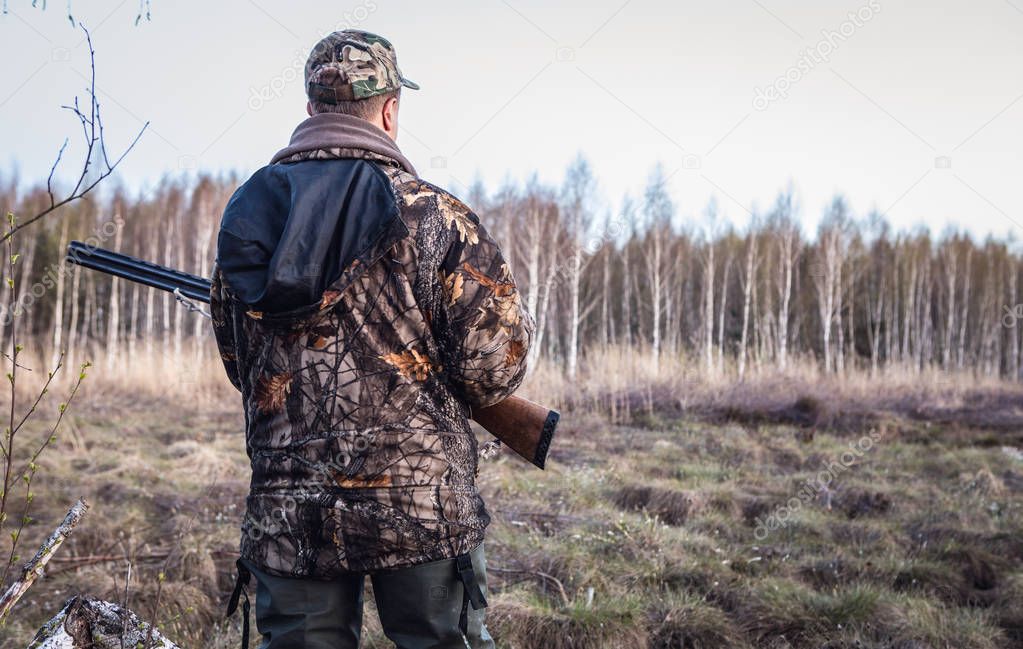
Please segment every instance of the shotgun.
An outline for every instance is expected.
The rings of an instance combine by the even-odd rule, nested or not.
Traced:
[[[539,468],[544,469],[547,456],[560,415],[555,411],[521,397],[511,396],[494,405],[472,411],[470,416],[487,431],[521,457]],[[102,272],[147,286],[174,293],[182,301],[192,300],[209,304],[211,280],[133,257],[97,247],[78,241],[72,241],[68,247],[66,260],[70,263]]]

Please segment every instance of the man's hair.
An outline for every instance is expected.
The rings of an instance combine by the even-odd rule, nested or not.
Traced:
[[[362,99],[347,101],[340,101],[334,105],[317,101],[311,101],[312,110],[313,114],[326,113],[336,113],[354,116],[369,121],[374,115],[380,111],[388,99],[393,98],[400,99],[400,91],[394,91]]]

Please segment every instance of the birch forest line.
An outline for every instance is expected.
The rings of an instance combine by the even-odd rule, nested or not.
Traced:
[[[825,209],[815,232],[806,232],[791,190],[780,191],[774,203],[741,229],[720,222],[713,201],[688,219],[693,209],[674,204],[661,168],[654,169],[642,194],[624,198],[614,210],[594,203],[598,182],[582,157],[569,166],[562,184],[554,186],[536,180],[489,189],[478,183],[461,193],[502,246],[538,331],[531,354],[563,367],[566,377],[574,378],[585,369],[588,351],[617,345],[647,356],[654,371],[668,358],[681,358],[710,372],[751,373],[811,363],[825,373],[875,372],[896,366],[914,371],[938,369],[1017,381],[1021,378],[1021,254],[1015,240],[976,239],[957,231],[894,231],[879,214],[854,214],[840,195]],[[71,363],[99,354],[115,360],[155,349],[177,355],[187,348],[200,362],[214,352],[207,321],[182,308],[167,294],[64,264],[61,259],[68,240],[78,239],[204,276],[211,274],[220,214],[241,177],[201,175],[190,181],[169,178],[142,196],[117,188],[73,203],[18,237],[15,290],[2,286],[0,339],[7,348],[14,326],[20,337],[30,333],[47,354],[67,348]],[[48,201],[45,184],[20,192],[16,180],[0,181],[0,202],[6,214],[33,214]]]

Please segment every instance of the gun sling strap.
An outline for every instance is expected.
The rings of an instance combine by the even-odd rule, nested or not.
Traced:
[[[236,562],[238,574],[235,586],[229,601],[227,611],[227,617],[229,618],[234,614],[237,609],[240,597],[245,597],[242,606],[242,638],[241,643],[243,649],[248,649],[250,632],[249,625],[250,601],[246,590],[246,586],[251,578],[251,574],[240,558]]]

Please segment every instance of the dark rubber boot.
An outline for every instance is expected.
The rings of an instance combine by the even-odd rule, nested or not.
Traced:
[[[337,580],[327,581],[278,577],[261,572],[245,562],[257,582],[256,609],[256,625],[263,638],[261,649],[358,649],[362,623],[364,575],[357,574]]]
[[[397,644],[397,649],[494,649],[495,644],[484,624],[485,608],[474,608],[458,570],[457,560],[443,560],[392,571],[382,571],[372,575],[373,590],[383,629],[388,638]],[[483,546],[480,545],[468,555],[476,583],[482,596],[486,596],[486,567]]]

